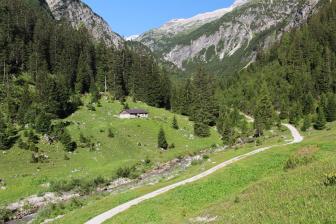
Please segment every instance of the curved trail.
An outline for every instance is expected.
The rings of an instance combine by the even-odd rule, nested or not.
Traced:
[[[234,158],[224,162],[208,170],[190,178],[176,183],[162,188],[142,196],[120,205],[116,207],[93,218],[84,224],[100,224],[110,219],[118,214],[123,212],[135,205],[137,205],[144,201],[155,197],[167,192],[180,186],[186,185],[186,184],[194,182],[208,176],[221,169],[229,165],[241,160],[259,153],[270,149],[277,146],[281,146],[293,144],[302,142],[303,138],[295,127],[289,124],[282,124],[289,129],[293,137],[293,141],[289,143],[281,145],[275,145],[254,150],[248,153]]]

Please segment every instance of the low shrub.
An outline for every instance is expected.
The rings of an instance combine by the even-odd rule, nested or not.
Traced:
[[[94,108],[93,104],[89,104],[86,106],[89,111],[96,111],[95,106]]]
[[[31,130],[28,132],[27,133],[28,142],[31,143],[37,144],[39,141],[40,140],[38,136]]]
[[[49,157],[45,154],[41,153],[32,153],[31,160],[30,162],[33,163],[47,163],[49,161]]]
[[[60,142],[62,143],[66,151],[70,152],[74,152],[76,150],[77,146],[76,142],[72,141],[72,139],[69,133],[65,130],[64,130],[62,134],[59,137]]]
[[[209,155],[203,155],[203,160],[208,160],[209,159]]]
[[[39,152],[39,148],[33,143],[29,143],[28,146],[29,151],[33,152],[37,152],[35,153]]]
[[[18,141],[18,147],[21,149],[25,150],[29,150],[29,144],[25,142],[20,138]]]
[[[336,172],[328,174],[325,175],[324,185],[327,186],[336,186]]]
[[[64,203],[52,204],[49,205],[38,213],[36,219],[35,217],[34,223],[41,223],[45,220],[47,219],[54,218],[60,215],[63,215],[76,209],[80,208],[85,205],[84,200],[82,200],[77,198],[73,198],[68,202]]]
[[[108,131],[108,137],[110,138],[114,138],[115,136],[111,128],[109,128]]]
[[[318,150],[318,148],[314,147],[309,147],[301,149],[294,154],[289,157],[284,166],[284,170],[294,169],[300,166],[306,165],[312,162],[316,159],[315,154]]]
[[[121,167],[117,170],[116,174],[118,179],[119,178],[129,178],[131,175],[131,168],[129,167]]]
[[[110,181],[100,176],[97,177],[91,180],[79,179],[72,179],[68,181],[65,180],[51,181],[49,189],[52,192],[66,192],[73,191],[78,192],[84,195],[89,194],[93,191],[99,186],[104,185]]]
[[[175,144],[173,143],[169,145],[169,149],[174,149],[175,148]]]
[[[0,208],[0,223],[4,223],[9,221],[12,215],[11,211],[5,208]]]
[[[64,154],[64,160],[66,160],[66,161],[70,160],[70,157],[66,154]]]
[[[203,163],[203,160],[193,160],[191,163],[192,166],[199,165]]]

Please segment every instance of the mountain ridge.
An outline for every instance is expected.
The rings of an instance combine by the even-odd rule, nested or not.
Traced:
[[[100,16],[91,9],[88,5],[83,2],[79,0],[45,0],[48,4],[51,11],[56,20],[65,19],[70,22],[73,27],[77,28],[83,24],[93,37],[95,40],[99,41],[103,40],[107,46],[113,46],[119,48],[124,44],[125,40],[118,34],[112,31],[112,29],[108,23]]]
[[[232,10],[226,13],[221,17],[210,22],[206,23],[195,29],[191,29],[187,31],[183,30],[176,33],[172,32],[168,33],[161,32],[162,28],[169,27],[169,23],[160,28],[149,31],[141,35],[137,40],[151,48],[157,55],[174,64],[181,69],[188,70],[196,64],[201,63],[206,65],[211,63],[211,67],[222,67],[215,72],[226,69],[228,74],[241,69],[255,59],[259,47],[265,48],[279,39],[283,33],[300,24],[306,20],[320,0],[310,0],[306,1],[296,0],[288,0],[276,1],[270,0],[264,1],[256,0],[254,1],[236,1]]]

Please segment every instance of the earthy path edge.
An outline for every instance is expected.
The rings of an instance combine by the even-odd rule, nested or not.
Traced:
[[[204,172],[185,180],[176,183],[162,188],[155,191],[142,196],[120,205],[116,207],[93,218],[84,224],[100,224],[110,219],[118,214],[123,212],[135,205],[137,205],[142,202],[160,195],[178,187],[194,182],[208,176],[221,169],[229,165],[246,158],[267,150],[279,146],[283,146],[302,142],[303,138],[295,127],[289,124],[282,124],[289,129],[293,137],[293,141],[289,143],[281,145],[275,145],[258,149],[250,152],[246,154],[239,156],[224,162]]]

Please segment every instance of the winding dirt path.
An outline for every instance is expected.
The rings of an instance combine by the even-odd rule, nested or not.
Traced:
[[[176,188],[199,180],[210,175],[219,170],[229,165],[259,153],[270,149],[277,146],[281,146],[299,143],[303,141],[303,136],[301,136],[298,130],[293,126],[289,124],[282,124],[289,129],[293,137],[293,141],[289,143],[282,145],[275,145],[254,150],[248,153],[234,158],[224,162],[208,170],[190,178],[176,183],[162,188],[155,191],[142,196],[120,205],[116,207],[93,218],[84,224],[100,224],[125,211],[131,207],[139,204],[144,201],[158,196],[171,190]]]

